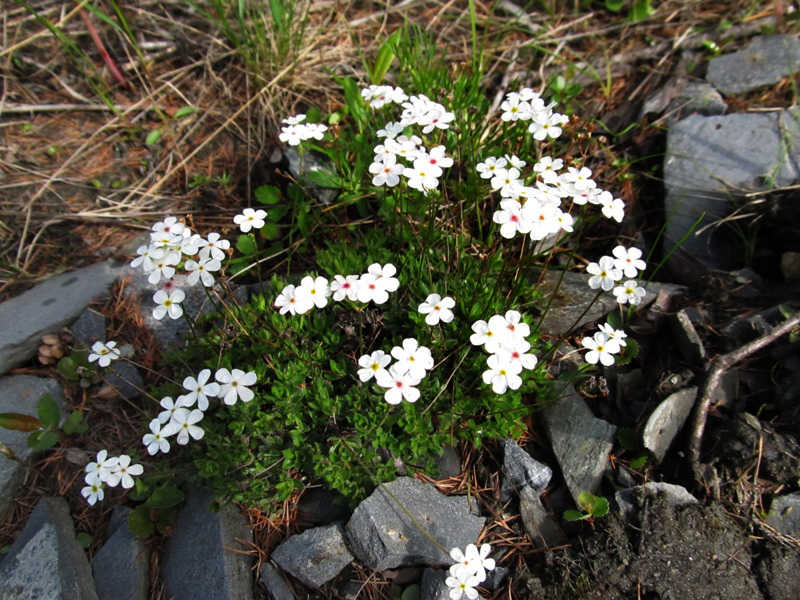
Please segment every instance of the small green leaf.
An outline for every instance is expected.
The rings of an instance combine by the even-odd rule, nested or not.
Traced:
[[[27,442],[28,446],[33,449],[39,451],[50,449],[58,443],[60,438],[56,432],[50,431],[35,431],[28,437]]]
[[[77,371],[79,364],[72,356],[65,356],[59,360],[57,368],[61,375],[70,381],[77,381],[80,377]]]
[[[280,191],[277,187],[270,185],[262,185],[255,189],[254,194],[257,201],[262,204],[269,205],[273,205],[280,201],[281,198]]]
[[[387,39],[380,48],[374,65],[369,74],[371,83],[376,84],[380,84],[391,66],[395,58],[397,42],[401,31],[398,30]]]
[[[63,432],[68,435],[71,435],[76,433],[80,434],[84,433],[88,428],[88,424],[83,421],[83,416],[81,412],[76,410],[71,412],[69,416],[65,421],[62,427]]]
[[[255,241],[252,236],[248,235],[241,235],[237,237],[236,247],[238,251],[247,256],[255,254],[257,250],[257,246]]]
[[[401,600],[420,600],[421,594],[419,585],[415,584],[411,584],[402,592]]]
[[[163,509],[173,507],[183,502],[185,496],[180,489],[168,485],[164,485],[155,489],[150,497],[147,501],[146,504],[154,508]]]
[[[33,416],[16,413],[0,413],[0,427],[11,430],[26,432],[32,432],[36,431],[42,427],[40,420]]]
[[[648,456],[645,454],[643,454],[634,459],[629,462],[629,466],[633,469],[638,469],[644,466],[648,460]]]
[[[632,360],[638,356],[639,345],[637,341],[631,338],[625,338],[626,345],[622,349],[621,353],[615,357],[615,364],[618,366],[623,366],[629,364]]]
[[[652,15],[654,11],[649,0],[634,0],[634,4],[629,15],[633,21],[640,21],[645,19]]]
[[[150,510],[146,505],[141,505],[132,511],[128,516],[127,523],[129,531],[134,535],[140,538],[149,538],[155,531],[155,526],[150,517]]]
[[[58,427],[61,419],[61,411],[54,399],[49,394],[45,394],[39,399],[38,411],[39,419],[46,428],[54,429]]]
[[[148,497],[150,492],[147,484],[139,478],[136,478],[134,487],[129,493],[129,497],[130,499],[138,502],[146,500]]]
[[[76,540],[81,546],[85,550],[91,546],[92,542],[92,538],[89,534],[84,532],[76,533]]]
[[[343,188],[343,181],[339,176],[331,172],[320,169],[316,170],[311,170],[305,173],[305,178],[310,182],[321,187],[330,188]]]
[[[613,12],[617,12],[621,10],[624,4],[624,0],[605,0],[605,4],[607,9]]]
[[[185,106],[178,110],[174,115],[173,119],[179,119],[193,114],[197,111],[196,107],[190,106]]]
[[[278,227],[275,223],[267,222],[261,230],[261,234],[266,240],[271,241],[275,240],[279,236],[279,232]]]
[[[585,519],[589,516],[582,513],[576,510],[567,510],[562,515],[564,520],[569,521],[577,521]]]
[[[145,140],[145,145],[149,147],[154,145],[160,140],[161,134],[161,129],[159,128],[150,132],[147,136]]]

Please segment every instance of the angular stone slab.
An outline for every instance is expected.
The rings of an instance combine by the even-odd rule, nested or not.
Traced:
[[[771,35],[756,38],[743,50],[714,58],[709,61],[706,76],[706,80],[715,86],[723,94],[736,94],[751,91],[760,87],[777,83],[782,79],[800,71],[800,39],[795,35]]]
[[[692,410],[698,391],[698,387],[691,387],[674,393],[661,402],[649,417],[643,432],[643,446],[652,452],[659,463],[662,461],[674,439],[681,429]]]
[[[800,492],[775,497],[772,502],[769,513],[766,520],[767,524],[784,534],[793,537],[800,538]]]
[[[319,587],[333,579],[355,559],[346,546],[344,529],[341,523],[335,523],[330,525],[307,530],[301,534],[292,536],[278,547],[273,553],[271,558],[279,566],[309,587]]]
[[[693,233],[686,238],[675,253],[673,262],[730,270],[741,266],[735,239],[723,228],[707,227],[727,216],[732,209],[732,199],[743,194],[791,185],[800,174],[796,160],[800,149],[800,110],[790,109],[776,112],[737,114],[709,117],[694,115],[669,126],[665,165],[666,211],[669,216],[665,233],[666,239],[664,249],[667,253],[689,232],[696,221],[700,221]],[[685,272],[691,267],[683,266]]]
[[[57,332],[74,321],[90,302],[106,294],[109,287],[116,279],[117,271],[109,261],[53,277],[18,296],[0,304],[0,376],[34,356],[44,334]]]
[[[63,498],[42,498],[30,516],[22,532],[0,565],[0,600],[98,600],[87,557],[84,551],[76,540],[74,526],[70,517],[68,505]]]
[[[549,483],[552,476],[552,470],[545,465],[535,460],[512,439],[507,439],[502,442],[504,453],[503,473],[504,477],[501,489],[501,501],[506,502],[511,498],[512,492],[518,492],[525,487],[531,487],[537,494],[542,492]]]
[[[63,410],[65,400],[61,385],[55,380],[27,375],[13,375],[0,378],[0,413],[9,412],[37,416],[38,401],[45,394],[49,394]],[[0,515],[4,514],[13,496],[24,480],[25,467],[19,462],[10,459],[0,454]],[[27,446],[28,433],[0,428],[0,441],[12,450],[21,461],[26,461],[33,451]]]
[[[420,589],[420,598],[428,600],[450,600],[450,592],[453,589],[446,585],[446,580],[449,575],[448,571],[441,571],[430,569],[425,569],[422,577]]]
[[[114,532],[93,558],[91,565],[99,600],[148,600],[150,589],[150,551],[145,541],[133,535],[124,522]]]
[[[682,486],[661,482],[650,482],[645,484],[626,489],[620,490],[615,494],[615,499],[623,515],[627,520],[631,520],[634,516],[638,508],[637,497],[641,498],[648,497],[663,497],[671,506],[683,506],[691,504],[697,504],[698,500],[693,496]]]
[[[433,486],[407,476],[389,483],[381,484],[374,493],[357,507],[346,527],[347,537],[352,551],[361,562],[370,568],[379,570],[411,565],[434,564],[451,564],[452,560],[448,553],[454,547],[464,548],[471,543],[475,543],[484,526],[484,519],[470,511],[470,500],[465,496],[444,496]],[[441,550],[421,531],[422,527],[446,552]]]
[[[289,587],[280,571],[269,562],[264,562],[261,567],[259,575],[259,582],[270,600],[295,600],[295,596]]]
[[[565,536],[543,506],[537,491],[530,487],[525,486],[520,493],[520,512],[525,529],[536,548],[544,548],[562,544],[565,540]]]
[[[243,543],[252,542],[252,533],[244,516],[235,506],[228,505],[215,514],[208,508],[214,496],[207,490],[190,490],[185,504],[181,510],[173,533],[168,539],[161,561],[161,573],[166,585],[167,593],[181,600],[251,600],[253,596],[253,583],[251,573],[252,557],[240,552]]]
[[[595,493],[598,489],[604,472],[608,464],[608,456],[612,448],[617,427],[595,417],[583,399],[570,386],[560,401],[555,405],[543,411],[544,424],[554,452],[571,495],[577,505],[579,494],[583,492]]]
[[[106,319],[102,314],[92,309],[86,308],[80,315],[76,321],[69,326],[69,330],[78,342],[89,350],[96,341],[106,342]]]

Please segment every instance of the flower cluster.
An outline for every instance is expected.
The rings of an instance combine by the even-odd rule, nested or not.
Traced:
[[[138,464],[131,464],[131,456],[123,455],[116,457],[109,457],[107,450],[101,450],[97,455],[95,461],[89,463],[85,468],[85,479],[86,486],[81,490],[81,494],[85,497],[90,505],[94,505],[99,500],[104,500],[104,486],[115,487],[120,484],[126,489],[131,489],[134,485],[133,477],[143,474],[143,467]]]
[[[605,366],[610,366],[614,364],[614,360],[613,355],[618,354],[626,344],[625,338],[628,337],[624,331],[615,329],[612,325],[607,323],[598,327],[600,330],[593,335],[584,337],[581,344],[590,351],[585,355],[585,360],[591,364],[596,364],[599,362]]]
[[[173,319],[179,319],[183,313],[181,303],[185,298],[185,292],[174,287],[184,280],[176,278],[176,270],[181,263],[189,275],[184,278],[188,284],[195,285],[200,280],[205,287],[212,287],[215,281],[213,273],[221,269],[221,263],[230,247],[230,242],[221,238],[218,233],[210,233],[206,238],[194,233],[175,217],[170,216],[152,226],[150,245],[138,247],[136,258],[130,263],[133,268],[141,267],[148,276],[148,281],[154,285],[161,285],[152,298],[156,304],[152,316],[161,321],[167,314]]]
[[[315,307],[322,308],[326,306],[330,297],[335,301],[349,300],[367,303],[371,301],[381,305],[388,300],[390,292],[395,292],[399,286],[399,280],[395,277],[396,269],[392,264],[382,265],[375,263],[369,266],[366,273],[360,275],[335,275],[332,282],[324,277],[315,277],[307,276],[302,279],[299,286],[286,285],[274,302],[282,314],[303,314]]]
[[[403,340],[402,345],[393,347],[390,356],[379,350],[359,358],[358,364],[360,368],[357,373],[361,382],[366,382],[374,377],[377,385],[387,390],[383,396],[387,403],[395,405],[401,403],[403,399],[411,403],[416,402],[421,394],[417,388],[427,373],[434,365],[434,360],[429,349],[419,345],[418,341],[412,338]],[[395,358],[396,362],[390,366],[391,357]]]
[[[540,95],[529,88],[524,88],[518,92],[511,92],[506,95],[506,100],[500,105],[503,112],[501,119],[506,122],[513,122],[518,121],[529,122],[528,131],[537,140],[541,141],[549,137],[553,140],[561,135],[563,126],[569,121],[569,117],[553,111],[555,102],[546,105]]]
[[[486,571],[495,570],[495,560],[488,557],[492,549],[489,544],[483,544],[479,549],[473,544],[469,544],[464,553],[458,548],[453,548],[450,553],[451,558],[457,562],[449,568],[449,576],[446,580],[447,586],[451,588],[448,596],[453,600],[459,600],[464,596],[470,600],[474,600],[480,596],[475,588],[487,578]]]
[[[646,292],[643,287],[638,286],[636,279],[646,267],[646,263],[641,258],[642,254],[641,250],[634,248],[627,249],[622,246],[616,246],[612,252],[613,256],[604,256],[596,263],[590,263],[586,268],[587,272],[592,275],[588,282],[591,289],[601,289],[605,291],[612,290],[618,302],[624,304],[639,305]],[[620,285],[614,285],[624,277],[629,278]]]
[[[282,120],[287,125],[282,128],[279,139],[291,146],[295,146],[299,145],[301,141],[305,141],[311,139],[322,140],[327,129],[326,125],[311,123],[304,123],[307,115],[299,114]]]
[[[229,370],[225,368],[216,370],[214,383],[209,381],[211,374],[210,369],[203,369],[196,378],[188,377],[184,379],[183,386],[187,393],[179,396],[174,400],[169,395],[161,399],[160,404],[163,410],[149,424],[150,433],[144,435],[142,441],[151,456],[159,452],[167,453],[171,447],[167,438],[177,434],[176,441],[179,445],[187,445],[190,439],[201,440],[205,431],[197,424],[203,419],[205,411],[209,408],[209,398],[221,398],[226,405],[234,405],[239,399],[246,403],[254,398],[254,392],[248,388],[257,382],[257,375],[253,372],[246,373],[238,369]]]
[[[509,310],[504,316],[494,315],[488,322],[481,320],[474,323],[472,327],[473,333],[469,341],[474,345],[482,345],[490,355],[487,360],[488,370],[483,373],[483,382],[491,386],[494,392],[498,394],[505,393],[508,388],[515,390],[521,386],[522,380],[519,375],[523,369],[533,370],[537,363],[537,357],[527,353],[531,346],[525,338],[530,334],[530,326],[522,321],[519,311]]]

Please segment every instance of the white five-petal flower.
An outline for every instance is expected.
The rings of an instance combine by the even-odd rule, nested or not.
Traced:
[[[220,384],[219,396],[226,405],[234,405],[239,398],[244,402],[250,402],[254,397],[254,392],[248,388],[257,382],[257,376],[255,372],[250,372],[246,373],[242,370],[236,369],[229,370],[224,367],[216,371],[215,378]]]

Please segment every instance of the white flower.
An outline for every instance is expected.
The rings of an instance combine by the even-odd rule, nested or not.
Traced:
[[[373,263],[368,268],[367,272],[375,276],[379,281],[381,286],[388,292],[395,292],[399,286],[399,280],[393,276],[397,273],[394,265],[390,263],[382,266],[378,263]]]
[[[502,350],[508,352],[512,362],[518,363],[525,369],[530,370],[534,369],[537,363],[537,359],[535,355],[527,353],[531,346],[526,340],[518,338],[502,345]]]
[[[280,310],[280,314],[286,314],[287,312],[292,315],[297,314],[297,299],[295,295],[295,291],[296,289],[294,285],[286,285],[279,296],[275,299],[275,304]]]
[[[86,498],[89,504],[93,506],[98,500],[102,501],[104,498],[104,491],[100,482],[93,482],[81,490],[82,496]]]
[[[584,337],[581,344],[590,351],[586,354],[585,359],[589,364],[597,364],[598,361],[605,366],[610,366],[614,364],[613,354],[620,352],[620,346],[618,341],[610,339],[606,333],[602,331],[595,333],[593,337]]]
[[[205,258],[209,256],[214,259],[220,261],[224,260],[226,256],[226,252],[224,252],[230,248],[230,241],[220,238],[220,233],[213,232],[208,235],[207,239],[200,238],[197,242],[200,252],[200,259]]]
[[[610,192],[606,191],[602,191],[597,198],[597,203],[601,205],[603,215],[620,223],[624,217],[624,210],[625,206],[623,200],[619,199],[614,199]]]
[[[361,368],[357,372],[360,381],[365,382],[377,375],[378,372],[385,370],[392,358],[382,351],[378,350],[369,355],[364,355],[359,358],[358,364]]]
[[[209,256],[204,258],[200,258],[199,262],[192,260],[185,261],[185,269],[190,272],[187,278],[189,285],[195,285],[200,279],[205,287],[213,287],[215,279],[211,272],[218,271],[221,267],[221,262]]]
[[[494,319],[490,319],[490,324],[482,320],[477,321],[472,325],[472,329],[475,333],[470,337],[470,342],[474,345],[483,345],[486,351],[490,353],[495,353],[501,348],[501,342],[505,340],[508,333],[506,326],[506,322],[502,320]]]
[[[458,577],[458,574],[468,575],[476,575],[480,583],[486,579],[486,570],[494,570],[495,566],[494,559],[487,558],[491,551],[491,546],[488,544],[483,544],[479,549],[473,544],[469,544],[464,553],[458,548],[453,548],[450,553],[451,558],[457,562],[449,568],[451,575]]]
[[[299,305],[297,309],[298,314],[307,311],[300,309],[314,306],[321,308],[327,305],[328,298],[331,294],[329,283],[327,279],[323,277],[316,277],[306,276],[301,280],[301,284],[295,290],[295,296]]]
[[[220,387],[218,383],[214,382],[208,383],[211,373],[210,369],[203,369],[198,375],[197,379],[190,377],[186,377],[183,382],[183,387],[190,392],[183,396],[185,406],[192,406],[196,400],[198,409],[202,411],[206,411],[209,405],[208,396],[215,397],[219,396]]]
[[[621,304],[629,303],[632,305],[639,305],[646,294],[646,290],[642,287],[638,286],[636,281],[632,280],[628,280],[622,285],[614,288],[613,292],[617,300]]]
[[[291,125],[296,125],[302,123],[306,118],[306,114],[297,114],[297,115],[284,118],[281,122]]]
[[[102,368],[109,366],[112,361],[120,358],[121,356],[119,349],[115,348],[117,342],[113,341],[110,341],[104,344],[98,341],[93,344],[92,348],[92,352],[88,357],[88,361],[91,362],[97,361],[99,366]]]
[[[217,381],[221,383],[219,395],[223,400],[226,405],[234,405],[239,398],[244,402],[250,402],[254,397],[254,392],[247,387],[254,385],[257,381],[257,377],[255,372],[251,372],[245,373],[241,370],[237,369],[230,371],[224,367],[216,371],[215,377]]]
[[[389,139],[393,139],[402,134],[404,128],[403,124],[399,123],[389,122],[384,127],[384,128],[377,131],[376,135],[379,139],[385,137]]]
[[[181,258],[179,254],[174,252],[166,252],[152,263],[153,268],[148,277],[148,282],[155,285],[162,279],[171,279],[175,273],[175,266],[180,262]]]
[[[174,216],[168,216],[163,221],[152,224],[151,231],[158,233],[163,233],[177,235],[182,235],[186,229],[185,224],[181,222]]]
[[[634,278],[638,277],[639,272],[646,270],[646,265],[645,261],[641,260],[642,251],[637,248],[633,248],[627,249],[621,245],[614,248],[612,252],[614,259],[614,264],[617,269],[621,270],[624,276],[628,278]]]
[[[153,455],[160,451],[167,454],[171,446],[161,430],[161,422],[158,418],[151,420],[149,425],[150,433],[144,435],[142,440],[149,454]]]
[[[155,262],[164,256],[164,250],[151,246],[140,246],[137,250],[137,256],[131,263],[131,267],[136,268],[141,265],[145,273],[150,273],[155,267]]]
[[[401,164],[397,164],[394,155],[391,155],[391,158],[383,162],[375,162],[370,165],[368,171],[373,174],[372,184],[376,186],[386,185],[389,187],[393,187],[399,184],[400,176],[404,174],[405,167]]]
[[[508,161],[504,158],[489,157],[483,163],[479,163],[476,168],[482,179],[491,179],[496,176],[497,172],[504,169]]]
[[[332,293],[334,301],[340,301],[346,298],[352,301],[356,301],[359,287],[359,276],[355,275],[349,275],[345,277],[341,275],[335,275],[333,280],[330,285],[330,289]]]
[[[496,354],[491,354],[487,359],[488,370],[484,372],[482,376],[484,383],[491,384],[494,392],[498,394],[504,394],[508,388],[516,390],[522,385],[522,379],[518,376],[522,369],[522,365],[518,362],[512,360],[510,353],[502,350]]]
[[[627,338],[627,334],[622,330],[618,330],[614,328],[611,324],[607,323],[599,326],[600,331],[604,333],[608,336],[608,339],[616,340],[622,347],[626,346],[625,338]]]
[[[425,193],[430,190],[437,188],[439,183],[437,177],[431,169],[423,168],[420,169],[416,168],[405,167],[402,175],[408,179],[407,186]]]
[[[455,301],[449,297],[442,298],[439,294],[432,294],[427,297],[426,301],[419,306],[418,311],[423,314],[427,315],[425,319],[426,323],[431,326],[438,324],[440,320],[446,323],[450,322],[455,318],[452,309],[455,305]]]
[[[501,109],[504,111],[500,118],[504,121],[516,121],[520,119],[527,120],[531,114],[531,107],[529,103],[519,98],[519,96],[512,96],[501,104]]]
[[[302,140],[302,130],[300,125],[293,125],[291,124],[285,127],[282,127],[281,132],[278,137],[280,141],[287,143],[291,146],[298,146]]]
[[[376,383],[382,387],[387,388],[384,397],[389,404],[398,404],[404,399],[411,403],[416,402],[421,394],[416,387],[422,380],[413,376],[410,371],[404,372],[397,363],[388,370],[381,370],[376,373]]]
[[[368,273],[361,276],[358,282],[357,298],[359,302],[367,303],[373,301],[377,304],[382,304],[386,302],[389,296],[384,286],[380,282],[379,278],[374,275]]]
[[[434,361],[429,348],[419,346],[417,339],[409,338],[402,341],[402,347],[396,346],[392,349],[391,354],[397,361],[393,367],[400,372],[409,372],[413,378],[421,380],[434,365]]]
[[[265,219],[267,215],[266,211],[260,209],[256,210],[249,208],[245,208],[242,214],[236,215],[234,218],[234,223],[239,225],[240,229],[243,233],[250,232],[251,228],[260,229],[265,225]]]
[[[476,575],[462,575],[460,572],[458,576],[450,576],[446,578],[445,582],[448,587],[452,588],[449,593],[450,600],[460,600],[464,595],[469,600],[474,600],[480,597],[476,588],[481,582]]]
[[[108,450],[102,450],[98,452],[95,461],[87,464],[85,468],[86,475],[85,482],[90,485],[97,484],[107,481],[113,468],[117,465],[119,461],[118,457],[108,457]]]
[[[613,258],[606,256],[602,256],[598,263],[590,263],[586,268],[587,272],[592,275],[588,282],[591,289],[596,289],[600,288],[605,291],[609,291],[614,287],[614,283],[621,278],[622,274],[620,270],[615,267]]]
[[[183,310],[180,304],[185,298],[185,293],[181,290],[175,290],[168,294],[163,290],[159,290],[154,294],[153,299],[157,305],[153,311],[153,317],[158,320],[163,319],[168,313],[171,319],[177,319],[182,316]]]
[[[115,487],[121,482],[123,488],[129,489],[135,485],[132,476],[137,476],[143,473],[143,466],[138,464],[130,465],[131,457],[127,455],[121,455],[116,466],[112,468],[111,473],[106,483],[111,487]]]
[[[175,412],[171,421],[163,429],[162,434],[166,436],[170,436],[177,433],[176,442],[180,445],[184,445],[188,444],[190,437],[196,440],[200,440],[204,435],[204,430],[195,424],[202,420],[204,413],[197,409],[191,411],[186,408],[181,408]]]
[[[184,396],[179,396],[175,401],[169,396],[161,398],[160,405],[163,409],[166,409],[159,413],[157,418],[161,424],[165,424],[172,420],[174,414],[178,409],[186,406]]]
[[[500,202],[501,209],[495,212],[492,218],[494,222],[501,225],[500,232],[501,236],[507,239],[513,238],[517,232],[524,234],[530,232],[530,224],[523,213],[521,204],[517,200],[507,199]]]
[[[568,171],[565,175],[565,179],[574,186],[575,190],[579,192],[583,192],[597,187],[595,181],[591,179],[592,171],[585,167],[578,169],[574,167],[569,167]]]

